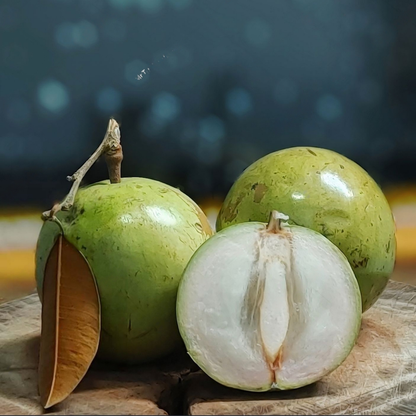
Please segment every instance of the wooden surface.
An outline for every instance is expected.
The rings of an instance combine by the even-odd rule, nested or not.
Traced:
[[[112,368],[98,364],[94,364],[76,390],[68,399],[48,411],[49,414],[139,414],[162,415],[176,411],[171,408],[173,401],[170,397],[176,390],[181,377],[189,371],[190,363],[181,355],[154,366],[144,366],[137,368]],[[0,306],[0,414],[43,414],[43,409],[39,403],[37,384],[37,375],[40,329],[40,305],[37,295],[31,295],[21,300],[9,302]]]
[[[372,309],[365,313],[359,338],[352,352],[342,366],[318,383],[301,389],[288,392],[278,392],[262,396],[255,394],[242,394],[237,391],[220,387],[202,374],[194,374],[188,388],[187,397],[189,413],[194,415],[229,414],[361,414],[415,414],[416,410],[416,287],[391,282],[381,298]]]
[[[351,354],[341,367],[318,383],[298,390],[268,394],[250,394],[222,387],[208,378],[180,353],[156,365],[126,368],[111,368],[95,363],[77,389],[65,402],[47,412],[53,414],[237,414],[414,414],[416,410],[416,288],[392,281],[382,297],[373,308],[364,315],[362,330],[358,341]],[[23,299],[0,305],[0,414],[41,414],[43,410],[39,404],[37,392],[37,367],[40,323],[40,304],[35,294]]]

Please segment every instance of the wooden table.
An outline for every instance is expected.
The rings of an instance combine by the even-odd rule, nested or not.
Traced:
[[[350,355],[341,367],[318,383],[298,390],[265,394],[250,394],[222,387],[205,376],[186,356],[182,351],[154,365],[125,368],[113,368],[95,363],[74,393],[66,401],[47,412],[53,414],[228,414],[413,414],[416,410],[416,287],[391,281],[382,297],[371,310],[364,315],[362,329],[357,343]],[[37,368],[40,322],[40,305],[36,294],[0,306],[0,414],[42,414],[43,410],[38,401],[37,388]]]

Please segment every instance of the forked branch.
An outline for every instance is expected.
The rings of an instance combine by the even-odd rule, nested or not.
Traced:
[[[67,179],[73,183],[69,192],[62,202],[54,205],[51,210],[45,211],[42,215],[42,219],[45,220],[54,219],[57,212],[70,210],[74,203],[74,200],[82,180],[93,164],[105,153],[110,181],[112,183],[119,183],[121,179],[121,164],[123,157],[121,142],[121,135],[118,123],[114,119],[110,119],[106,133],[103,140],[99,146],[91,156],[72,176],[68,176]]]

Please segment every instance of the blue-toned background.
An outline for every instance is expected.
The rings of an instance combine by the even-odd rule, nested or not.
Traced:
[[[416,180],[416,119],[415,115],[416,85],[416,1],[409,0],[184,0],[1,0],[0,5],[0,176],[0,205],[9,207],[30,206],[46,208],[70,188],[65,178],[76,170],[101,141],[110,115],[120,121],[125,155],[123,170],[124,176],[148,176],[179,187],[197,200],[213,196],[223,197],[238,174],[249,164],[264,154],[284,147],[303,145],[326,147],[340,152],[360,163],[384,186]],[[107,177],[102,161],[91,170],[86,180],[90,182]]]
[[[76,170],[101,142],[111,115],[120,121],[124,154],[123,175],[150,177],[180,188],[199,203],[213,225],[223,198],[238,175],[251,163],[267,153],[287,147],[301,145],[324,147],[340,152],[362,165],[381,185],[391,203],[397,226],[397,262],[393,279],[416,283],[416,0],[14,0],[0,0],[0,302],[34,291],[34,251],[41,224],[40,213],[65,196],[71,186],[65,178]],[[89,171],[84,184],[107,178],[105,163],[101,160]]]

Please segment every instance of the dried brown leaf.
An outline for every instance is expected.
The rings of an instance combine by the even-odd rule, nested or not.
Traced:
[[[96,354],[98,348],[100,333],[100,304],[98,292],[94,276],[84,256],[61,235],[57,240],[49,256],[45,269],[43,287],[42,320],[39,366],[39,390],[42,406],[48,408],[62,401],[69,396],[83,378]]]

